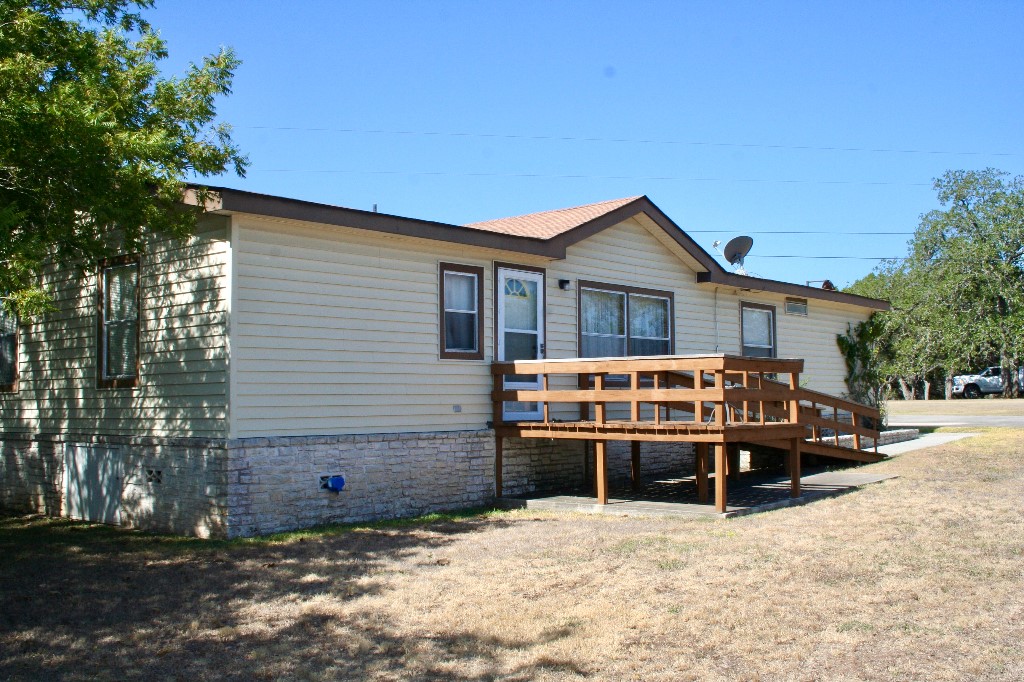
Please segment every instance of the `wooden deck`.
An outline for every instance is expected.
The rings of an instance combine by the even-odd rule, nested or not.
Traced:
[[[502,494],[503,442],[507,437],[584,440],[594,444],[596,502],[608,504],[607,441],[633,442],[632,476],[638,484],[641,466],[638,443],[645,441],[696,443],[695,485],[700,503],[708,503],[710,458],[714,452],[715,471],[737,474],[739,444],[750,444],[784,451],[792,498],[800,496],[801,452],[855,461],[878,461],[883,456],[859,448],[861,436],[878,440],[879,412],[870,407],[799,387],[803,360],[754,358],[720,354],[713,355],[519,361],[494,363],[494,425],[496,436],[495,484],[499,498]],[[538,413],[536,420],[505,421],[506,405],[526,405]],[[727,482],[729,475],[715,477],[714,508],[723,513],[727,506]],[[841,447],[840,434],[853,434],[854,448]],[[536,387],[520,388],[525,383],[536,383]],[[507,388],[510,378],[518,388]]]

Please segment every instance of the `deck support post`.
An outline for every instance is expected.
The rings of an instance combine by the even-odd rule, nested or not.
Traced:
[[[800,480],[801,477],[800,472],[801,465],[800,460],[800,444],[803,439],[797,438],[790,439],[789,463],[789,470],[791,481],[791,498],[797,498],[801,497]]]
[[[727,453],[728,478],[735,481],[739,479],[740,473],[740,452],[739,443],[730,443],[726,445]]]
[[[724,513],[727,508],[726,500],[727,492],[727,468],[726,443],[720,443],[715,445],[715,507],[717,512]]]
[[[632,489],[635,491],[640,488],[640,451],[641,445],[640,441],[631,441],[631,479]]]
[[[708,499],[708,480],[709,458],[709,443],[699,442],[695,444],[695,469],[698,500],[701,503],[707,503]]]
[[[500,498],[503,494],[503,438],[500,436],[496,436],[495,453],[495,470],[494,474],[495,482],[495,497]]]
[[[607,451],[607,442],[603,440],[596,440],[595,445],[596,493],[597,503],[603,505],[608,503]]]

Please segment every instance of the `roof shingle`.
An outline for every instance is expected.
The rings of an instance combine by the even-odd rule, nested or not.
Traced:
[[[582,225],[640,198],[635,196],[580,206],[468,224],[463,227],[522,237],[541,239],[550,239]]]

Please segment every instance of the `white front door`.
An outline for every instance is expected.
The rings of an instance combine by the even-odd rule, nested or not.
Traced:
[[[508,268],[499,268],[497,274],[497,359],[501,361],[541,359],[544,355],[544,275],[538,272]],[[505,402],[503,408],[503,418],[507,421],[533,420],[542,418],[542,404],[533,402]],[[540,389],[541,383],[539,375],[510,375],[505,377],[504,384],[505,389]]]

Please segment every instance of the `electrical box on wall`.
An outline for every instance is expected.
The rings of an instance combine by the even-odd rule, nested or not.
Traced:
[[[330,491],[335,493],[339,493],[344,489],[346,482],[344,475],[340,474],[334,474],[332,475],[322,475],[319,477],[320,489]]]

